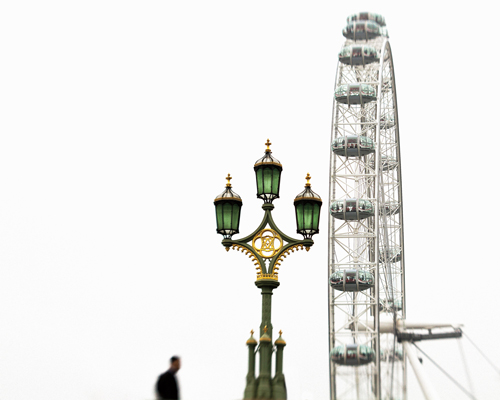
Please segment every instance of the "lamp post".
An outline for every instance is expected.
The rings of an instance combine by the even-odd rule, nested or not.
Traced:
[[[254,166],[257,188],[257,197],[263,200],[264,218],[252,234],[238,240],[233,240],[232,236],[239,232],[240,211],[243,203],[241,197],[234,192],[230,183],[231,178],[228,173],[226,188],[214,201],[216,209],[217,233],[223,235],[222,245],[229,251],[231,249],[242,252],[252,260],[257,272],[256,286],[262,291],[262,320],[260,326],[260,337],[258,341],[253,337],[253,331],[246,343],[249,350],[249,360],[244,399],[283,400],[287,399],[285,381],[283,373],[283,351],[286,343],[280,334],[274,344],[276,348],[276,368],[274,377],[271,376],[271,366],[273,349],[272,340],[273,327],[271,321],[271,298],[274,289],[279,286],[278,275],[279,267],[288,254],[296,250],[309,249],[314,243],[311,236],[319,232],[319,219],[322,202],[320,197],[312,191],[309,181],[311,177],[307,173],[305,189],[294,199],[297,228],[297,233],[304,235],[302,240],[292,238],[281,231],[272,219],[273,202],[279,195],[282,164],[272,155],[268,138],[264,156],[257,161]],[[256,346],[259,353],[259,376],[255,377],[255,360]]]

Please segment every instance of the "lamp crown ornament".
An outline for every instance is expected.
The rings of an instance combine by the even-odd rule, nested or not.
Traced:
[[[232,188],[230,187],[232,187],[230,182],[232,178],[228,172],[228,176],[226,177],[227,181],[226,187]]]
[[[307,182],[305,186],[306,187],[310,187],[311,185],[309,181],[311,178],[310,174],[308,172],[307,175],[305,179],[307,180]]]
[[[270,153],[272,152],[270,148],[270,144],[271,146],[272,144],[269,140],[268,138],[267,141],[265,144],[267,146],[266,153]]]

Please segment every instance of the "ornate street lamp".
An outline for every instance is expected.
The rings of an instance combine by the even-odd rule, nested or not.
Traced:
[[[282,168],[281,163],[271,155],[269,138],[266,144],[265,155],[255,163],[254,169],[256,174],[257,196],[263,200],[264,218],[254,232],[240,240],[233,240],[231,236],[238,232],[240,212],[242,203],[241,199],[231,188],[229,175],[225,191],[215,199],[217,226],[217,232],[223,235],[222,245],[229,251],[231,249],[241,251],[251,259],[257,271],[257,278],[255,284],[262,292],[262,321],[260,327],[260,336],[258,341],[252,336],[246,341],[249,348],[249,367],[244,395],[244,399],[275,400],[285,400],[287,396],[284,376],[282,371],[283,365],[283,349],[286,344],[281,334],[275,343],[276,349],[276,375],[271,378],[271,368],[273,348],[272,339],[273,327],[271,321],[271,298],[273,290],[279,286],[278,277],[279,268],[285,257],[296,250],[309,249],[314,243],[312,236],[319,232],[319,218],[322,201],[320,197],[311,190],[310,177],[307,173],[305,190],[296,197],[294,202],[296,214],[297,230],[304,237],[301,241],[288,236],[279,229],[272,218],[273,200],[279,197],[280,180]],[[255,377],[255,348],[258,342],[259,360],[259,377]]]
[[[281,163],[271,155],[270,145],[272,144],[268,139],[266,144],[267,146],[264,157],[261,158],[255,163],[254,168],[256,176],[257,188],[257,197],[263,199],[265,203],[271,203],[275,198],[279,198],[280,180],[282,169]]]
[[[242,198],[232,190],[230,182],[232,178],[228,173],[226,188],[222,193],[215,198],[214,202],[216,209],[217,233],[222,234],[225,239],[230,239],[234,234],[239,233],[239,229],[240,213],[242,205]]]
[[[309,181],[311,177],[308,172],[306,178],[307,182],[305,186],[305,190],[296,196],[294,203],[296,213],[297,233],[302,234],[306,238],[310,238],[315,234],[319,233],[319,221],[322,202],[321,197],[311,190],[311,185]]]

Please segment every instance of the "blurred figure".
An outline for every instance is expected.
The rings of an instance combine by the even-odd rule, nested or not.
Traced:
[[[156,388],[157,398],[160,400],[179,400],[179,390],[177,382],[175,375],[181,366],[180,358],[177,356],[173,356],[170,360],[170,368],[166,372],[159,376],[156,384]]]

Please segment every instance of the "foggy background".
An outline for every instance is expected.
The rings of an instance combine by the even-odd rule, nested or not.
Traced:
[[[281,265],[280,286],[273,295],[273,326],[285,338],[284,366],[289,400],[323,400],[329,397],[328,369],[327,230],[331,112],[337,59],[347,15],[361,11],[377,12],[386,18],[394,60],[400,124],[405,220],[407,315],[410,320],[464,323],[464,331],[499,365],[498,232],[499,222],[498,167],[498,17],[492,2],[459,3],[378,1],[339,2],[327,1],[46,1],[4,2],[0,8],[0,398],[7,400],[151,400],[156,377],[168,367],[170,355],[177,354],[183,359],[178,376],[183,400],[241,400],[247,371],[247,337],[260,325],[261,299],[252,262],[238,251],[226,252],[216,231],[213,199],[225,188],[225,176],[231,172],[233,188],[243,199],[239,239],[253,231],[264,215],[256,192],[253,165],[264,153],[266,139],[271,139],[273,154],[283,165],[280,199],[275,201],[274,220],[285,233],[296,237],[293,198],[304,188],[306,172],[312,174],[312,189],[324,199],[319,233],[310,252],[295,252]],[[498,399],[500,392],[500,378],[465,339],[462,339],[478,399]],[[454,377],[468,386],[456,339],[421,343],[421,347]],[[424,366],[442,398],[467,398],[425,358]],[[424,399],[412,371],[409,375],[409,399]]]

